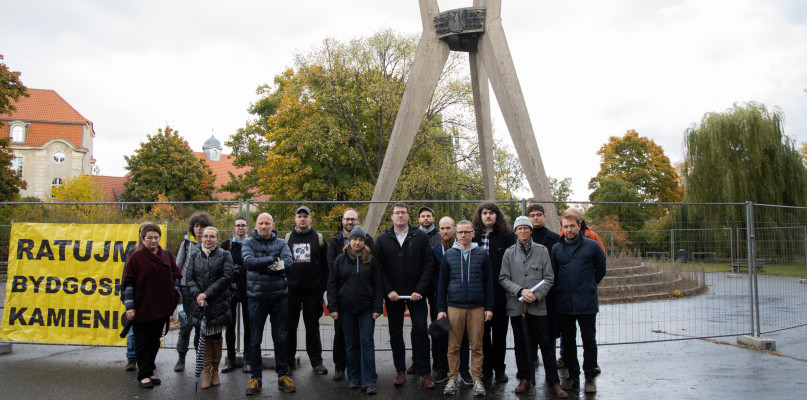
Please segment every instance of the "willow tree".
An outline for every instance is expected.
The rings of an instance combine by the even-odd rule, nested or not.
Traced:
[[[782,112],[778,109],[770,111],[763,105],[752,102],[744,105],[737,105],[723,113],[707,113],[698,125],[687,130],[685,136],[685,162],[686,202],[741,202],[750,201],[761,203],[796,206],[804,206],[807,202],[807,173],[793,139],[784,134]]]
[[[807,173],[793,139],[784,134],[782,112],[778,109],[770,111],[763,105],[751,102],[743,105],[736,104],[726,112],[706,113],[699,124],[687,130],[685,136],[685,157],[683,169],[686,188],[685,197],[687,202],[740,203],[750,201],[757,203],[793,206],[807,206]],[[722,205],[705,207],[691,206],[677,215],[676,225],[702,228],[721,228],[730,227],[745,228],[745,206]],[[772,226],[803,225],[803,212],[793,209],[766,209],[757,209],[754,216],[756,226]],[[766,239],[758,243],[757,254],[767,254],[762,257],[777,258],[794,254],[786,248],[792,239],[792,233],[782,229],[765,230]],[[710,247],[701,251],[718,251],[718,242],[714,242]],[[703,242],[709,240],[699,239],[690,242]]]

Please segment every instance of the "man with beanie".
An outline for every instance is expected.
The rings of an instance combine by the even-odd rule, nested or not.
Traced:
[[[564,381],[562,387],[567,391],[580,386],[580,368],[577,356],[576,333],[579,324],[584,352],[583,371],[585,375],[585,393],[596,393],[596,386],[594,379],[597,365],[596,316],[598,309],[598,284],[606,276],[606,260],[605,255],[598,243],[583,236],[580,230],[581,219],[574,213],[566,212],[562,218],[562,226],[564,238],[552,248],[551,259],[556,285],[556,304],[557,318],[561,334],[561,344],[568,373],[568,379]]]
[[[448,317],[450,324],[448,347],[449,379],[444,389],[444,394],[455,394],[457,390],[457,380],[460,366],[459,349],[466,331],[471,349],[471,372],[474,382],[473,393],[477,396],[487,395],[482,380],[482,364],[483,360],[482,339],[485,322],[492,319],[494,306],[493,293],[494,285],[490,262],[487,252],[471,241],[474,235],[473,226],[470,221],[464,220],[457,223],[456,232],[458,243],[444,253],[440,269],[440,277],[437,297],[438,305],[438,319]]]
[[[349,244],[349,238],[353,229],[361,224],[360,216],[357,209],[349,208],[344,211],[341,222],[342,230],[338,232],[329,240],[327,250],[327,265],[331,269],[337,256],[343,253],[343,249]],[[338,319],[334,320],[333,353],[333,359],[335,366],[333,380],[339,381],[345,378],[346,362],[346,350],[343,329],[340,328],[341,323]],[[365,244],[372,252],[374,240],[372,236],[365,234]],[[353,342],[359,342],[357,336]]]
[[[292,268],[287,275],[288,279],[288,314],[286,336],[288,363],[291,369],[296,369],[297,330],[301,312],[305,326],[305,347],[313,370],[319,374],[327,374],[328,370],[323,364],[319,320],[323,313],[323,295],[327,287],[329,268],[327,261],[327,247],[321,234],[315,231],[311,225],[312,217],[310,209],[304,205],[295,210],[295,225],[286,237],[286,241],[292,254],[293,260]]]
[[[507,295],[507,312],[513,329],[514,345],[517,367],[517,376],[521,382],[515,389],[515,393],[524,393],[528,391],[534,378],[534,370],[527,357],[536,353],[535,347],[540,346],[543,359],[546,381],[555,396],[561,398],[567,398],[568,394],[561,388],[560,381],[555,363],[555,346],[550,331],[545,299],[555,281],[549,253],[546,247],[532,240],[533,223],[525,216],[519,216],[514,223],[514,229],[518,242],[506,250],[502,260],[502,267],[498,281]]]

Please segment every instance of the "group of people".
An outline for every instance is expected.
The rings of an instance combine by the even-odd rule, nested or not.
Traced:
[[[392,226],[373,239],[361,226],[358,210],[348,208],[342,215],[342,229],[328,241],[311,227],[312,211],[303,205],[296,210],[294,228],[283,238],[278,237],[271,214],[259,214],[255,227],[249,235],[247,219],[236,218],[233,237],[219,245],[218,233],[209,216],[200,212],[191,217],[188,232],[175,259],[159,246],[159,226],[143,223],[137,250],[127,256],[123,282],[126,317],[134,321],[135,358],[141,387],[152,387],[161,383],[153,374],[160,334],[180,300],[187,317],[181,320],[176,371],[183,370],[192,330],[197,330],[193,345],[197,346],[200,322],[205,319],[205,347],[202,388],[218,385],[224,335],[227,342],[227,358],[223,373],[239,367],[235,352],[235,314],[240,302],[247,348],[243,371],[252,374],[245,393],[253,396],[262,390],[261,342],[267,317],[271,326],[279,388],[286,392],[295,392],[291,370],[296,368],[297,327],[302,313],[307,354],[314,373],[325,374],[319,325],[324,303],[334,323],[333,354],[335,380],[347,379],[348,387],[375,395],[377,382],[374,348],[375,320],[386,311],[397,385],[405,385],[407,374],[419,376],[422,388],[431,389],[445,381],[444,394],[455,394],[460,384],[472,386],[474,395],[486,395],[484,381],[508,382],[505,361],[508,324],[513,327],[519,394],[528,391],[535,376],[531,360],[540,348],[548,387],[556,397],[567,398],[567,391],[580,386],[576,339],[578,325],[584,346],[585,393],[597,392],[593,377],[599,373],[595,335],[598,284],[606,272],[605,250],[574,208],[563,213],[561,235],[546,229],[544,207],[533,203],[511,226],[495,201],[480,204],[472,221],[442,217],[436,225],[433,209],[421,207],[417,213],[418,227],[410,223],[409,206],[395,202],[390,209]],[[407,310],[411,320],[412,362],[407,369],[403,328]],[[437,326],[447,318],[449,328],[446,335],[429,337],[427,319]],[[561,337],[561,357],[555,362],[555,338]],[[561,384],[557,368],[568,367],[568,378]]]

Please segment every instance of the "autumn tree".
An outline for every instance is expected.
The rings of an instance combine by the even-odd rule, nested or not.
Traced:
[[[59,202],[84,203],[106,201],[102,186],[89,175],[78,175],[51,189],[52,202]],[[79,204],[75,205],[58,205],[53,208],[52,215],[59,220],[66,222],[92,222],[96,223],[116,221],[120,215],[114,205],[102,205]]]
[[[0,138],[0,201],[11,201],[18,195],[20,191],[26,188],[27,184],[17,172],[11,169],[14,155],[9,144],[11,142],[7,136]],[[8,114],[15,110],[13,102],[17,100],[22,96],[28,97],[27,89],[19,78],[21,73],[16,71],[10,71],[3,61],[3,55],[0,53],[0,117]],[[4,126],[3,122],[0,119],[0,128]]]
[[[156,134],[147,136],[147,140],[136,150],[134,155],[124,156],[130,176],[129,181],[124,184],[126,188],[121,197],[121,201],[133,201],[154,202],[161,193],[170,201],[202,201],[211,200],[214,187],[214,177],[211,169],[205,162],[194,155],[187,142],[171,126],[166,126],[164,130],[159,128]]]
[[[560,219],[567,208],[569,208],[567,203],[571,198],[572,192],[571,185],[573,180],[569,177],[559,179],[551,177],[547,177],[550,190],[554,201],[561,202],[555,204],[556,210]]]
[[[415,52],[417,38],[384,31],[345,44],[329,38],[308,54],[297,54],[294,67],[276,76],[273,85],[258,88],[262,98],[249,108],[256,118],[241,129],[227,142],[236,157],[236,165],[251,165],[255,169],[239,177],[228,190],[245,193],[253,184],[260,193],[271,194],[277,200],[365,200],[371,197],[381,166]],[[471,91],[467,74],[467,59],[454,53],[450,58],[415,140],[393,196],[397,198],[478,198],[481,194],[481,184],[473,179],[474,163],[479,161],[477,147],[469,141],[470,133],[475,131],[470,107]]]
[[[596,152],[601,158],[600,172],[589,182],[589,189],[594,190],[588,199],[595,202],[680,202],[683,198],[683,191],[679,184],[678,174],[661,147],[652,140],[641,136],[634,130],[630,130],[622,137],[613,136]],[[593,204],[590,211],[590,218],[594,221],[610,216],[615,218],[625,228],[631,230],[640,230],[648,218],[664,216],[668,211],[668,207],[641,205],[619,205]]]
[[[687,130],[685,136],[685,162],[686,202],[739,202],[752,201],[760,203],[796,206],[805,206],[807,202],[807,173],[794,141],[784,133],[783,124],[784,116],[778,108],[770,112],[764,105],[752,102],[742,105],[736,104],[726,112],[706,113],[700,123]],[[744,219],[743,215],[733,215],[733,219]]]

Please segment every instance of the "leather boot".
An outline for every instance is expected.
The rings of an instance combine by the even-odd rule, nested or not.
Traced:
[[[220,363],[222,358],[223,339],[219,338],[212,341],[213,346],[212,363],[212,372],[211,383],[214,387],[220,385],[219,370]]]
[[[212,376],[212,360],[213,346],[210,344],[206,344],[204,351],[201,388],[206,389],[211,386]]]
[[[515,389],[515,393],[523,393],[527,392],[530,388],[531,384],[530,380],[526,379],[520,379],[520,383],[519,384]]]
[[[559,398],[567,398],[569,397],[567,392],[563,390],[563,389],[560,384],[557,384],[557,383],[552,385],[550,389],[551,389],[554,395]]]

